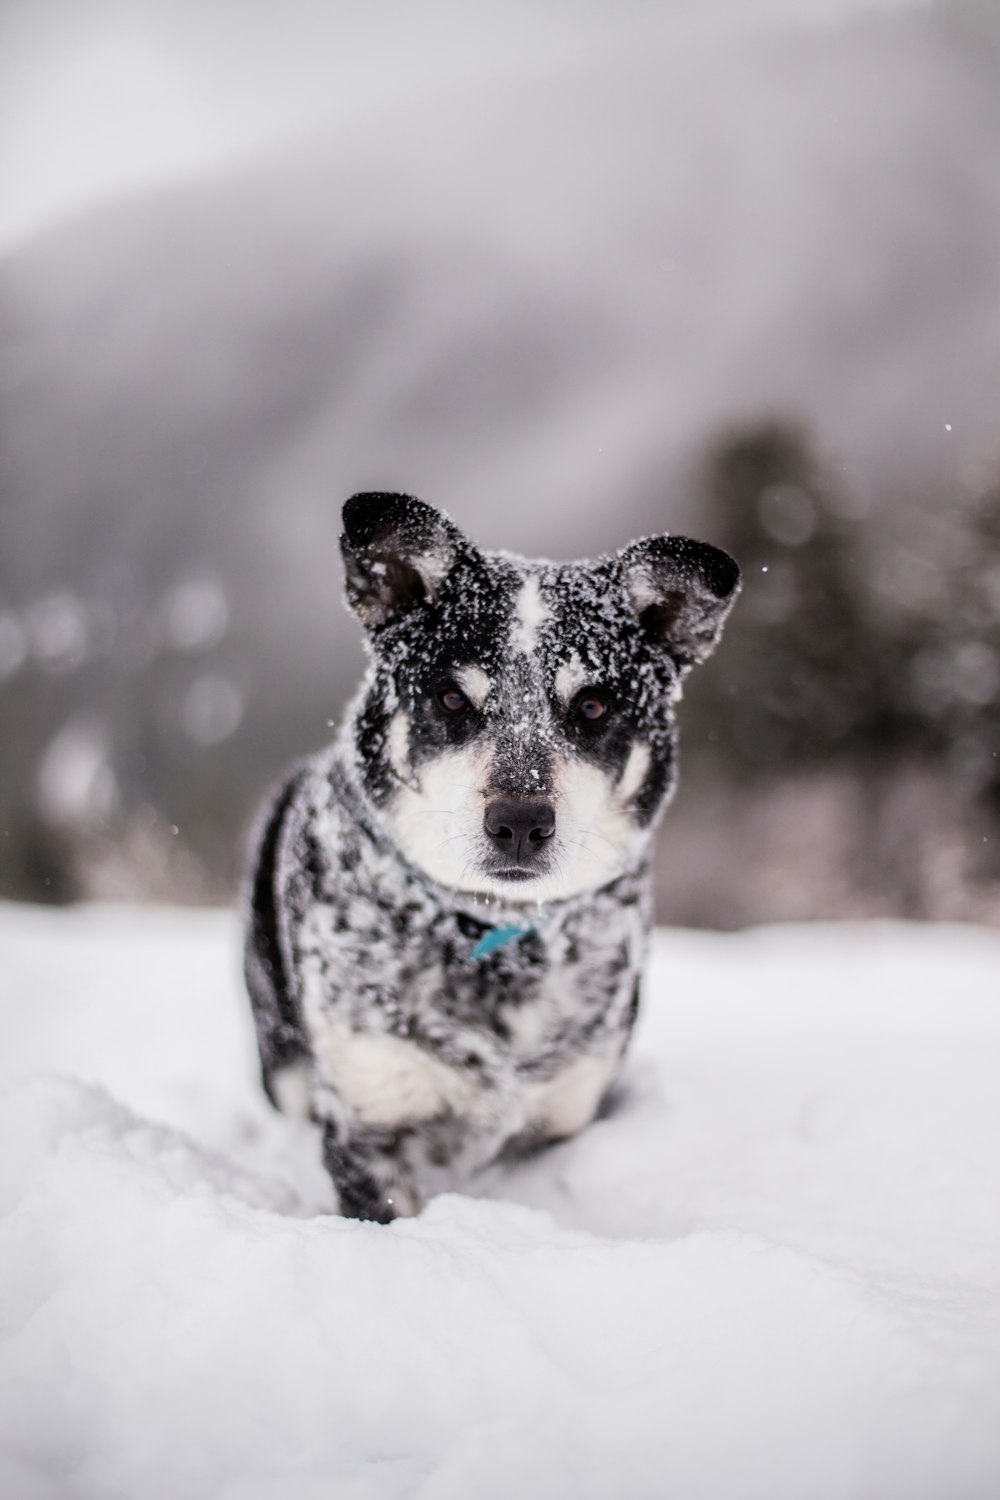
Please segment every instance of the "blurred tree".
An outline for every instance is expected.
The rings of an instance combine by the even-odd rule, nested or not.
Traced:
[[[736,628],[731,630],[710,683],[725,705],[727,751],[746,769],[774,772],[852,753],[880,754],[898,745],[904,728],[891,683],[896,645],[886,650],[872,634],[867,552],[871,544],[860,525],[852,520],[830,480],[812,454],[804,432],[790,423],[772,421],[724,433],[708,454],[704,485],[711,535],[734,553],[744,572],[744,589]]]
[[[899,688],[913,743],[928,745],[941,762],[965,807],[978,844],[992,845],[987,863],[998,866],[1000,843],[993,835],[1000,814],[1000,476],[980,494],[957,498],[944,515],[939,510],[924,518],[917,535],[916,560],[923,564],[922,574],[914,568],[914,552],[901,553],[902,583],[913,573],[924,580],[921,589],[898,588],[881,627],[884,636],[893,638],[903,662]]]
[[[881,495],[879,512],[867,512],[823,469],[801,427],[775,420],[724,432],[707,453],[703,477],[707,534],[734,552],[744,570],[745,592],[718,658],[693,682],[685,717],[686,765],[700,783],[700,806],[725,805],[727,857],[761,877],[794,869],[803,914],[833,909],[897,912],[913,917],[962,916],[993,921],[1000,880],[1000,477],[981,493],[956,485],[943,505],[941,493]],[[795,843],[791,825],[825,827],[817,845]],[[734,802],[730,791],[750,774],[754,791]],[[733,888],[728,901],[740,920],[740,890]],[[838,855],[829,859],[834,824],[841,842]],[[713,859],[710,880],[717,887],[719,860]]]

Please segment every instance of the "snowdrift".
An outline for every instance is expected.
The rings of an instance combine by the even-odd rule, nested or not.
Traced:
[[[889,925],[771,929],[731,936],[659,932],[634,1051],[606,1115],[579,1139],[434,1198],[422,1218],[384,1228],[335,1219],[312,1139],[276,1117],[259,1094],[232,919],[220,913],[88,909],[62,914],[0,907],[0,1130],[0,1495],[36,1500],[110,1496],[260,1500],[606,1497],[981,1499],[1000,1492],[1000,1009],[996,995],[1000,937],[982,930]]]

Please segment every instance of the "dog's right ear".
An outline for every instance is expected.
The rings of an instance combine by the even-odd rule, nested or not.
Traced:
[[[396,493],[368,492],[353,495],[343,506],[344,531],[340,539],[348,601],[367,627],[375,628],[432,598],[452,565],[464,538],[448,517],[414,497]]]

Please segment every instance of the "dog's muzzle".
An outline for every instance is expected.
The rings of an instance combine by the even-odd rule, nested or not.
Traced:
[[[493,802],[487,807],[484,818],[484,829],[497,858],[496,873],[511,878],[527,878],[538,873],[555,831],[555,811],[551,804],[538,800],[506,799]]]

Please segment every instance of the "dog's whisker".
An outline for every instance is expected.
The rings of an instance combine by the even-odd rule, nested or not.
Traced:
[[[417,817],[426,817],[430,816],[442,818],[464,816],[468,815],[464,811],[451,808],[435,807],[406,807],[396,815],[399,821],[402,821]]]
[[[577,831],[585,836],[592,835],[603,840],[606,844],[618,853],[618,846],[606,835],[595,829],[578,829]]]
[[[464,834],[458,834],[449,836],[442,840],[439,844],[434,847],[438,850],[451,844],[467,841],[468,836]]]

